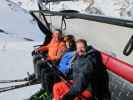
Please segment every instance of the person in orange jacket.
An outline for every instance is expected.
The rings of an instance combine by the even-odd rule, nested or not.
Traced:
[[[35,50],[35,52],[39,53],[48,52],[48,55],[46,59],[48,60],[52,60],[56,61],[59,60],[63,52],[64,52],[66,48],[65,43],[66,42],[62,41],[62,33],[58,30],[56,30],[56,31],[52,33],[52,38],[49,44],[45,46],[40,47]],[[36,62],[38,59],[38,58],[36,55],[35,58],[34,57],[33,61],[35,64]]]
[[[43,90],[44,92],[43,85],[43,80],[42,82],[43,78],[42,79],[43,75],[43,73],[42,75],[44,69],[46,70],[50,67],[47,64],[47,62],[57,64],[62,56],[66,50],[66,44],[63,37],[62,38],[62,33],[58,30],[56,30],[56,31],[52,33],[52,38],[49,44],[45,46],[42,46],[38,48],[34,51],[32,52],[34,52],[33,57],[34,70],[34,74],[32,74],[28,80],[35,80],[33,79],[37,80],[36,79],[41,81],[42,87],[42,88],[38,93],[42,92]],[[46,56],[41,55],[46,52],[47,53],[49,54]]]
[[[62,38],[62,34],[58,31],[54,31],[56,32],[53,32],[51,41],[50,42],[47,46],[43,46],[39,48],[37,48],[37,50],[35,51],[40,53],[48,51],[48,56],[46,57],[41,58],[41,60],[38,60],[37,56],[34,60],[34,69],[36,78],[39,79],[41,75],[41,70],[43,67],[41,66],[45,66],[45,62],[48,61],[52,62],[53,63],[58,63],[58,62],[65,51],[66,50],[66,46],[65,43]]]

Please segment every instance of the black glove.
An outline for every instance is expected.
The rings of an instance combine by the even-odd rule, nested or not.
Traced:
[[[66,94],[62,97],[62,100],[74,100],[74,96],[73,96],[68,93]]]
[[[31,54],[32,54],[33,57],[35,54],[36,54],[34,49]]]
[[[64,95],[62,99],[63,100],[70,100],[69,97],[69,95]]]
[[[31,54],[32,54],[32,56],[36,55],[41,52],[34,50],[33,50]]]

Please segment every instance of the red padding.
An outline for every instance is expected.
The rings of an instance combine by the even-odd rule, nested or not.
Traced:
[[[107,69],[108,69],[113,72],[122,77],[128,81],[131,81],[129,82],[133,83],[133,65],[131,65],[127,63],[116,58],[104,53],[101,53],[102,57],[102,60],[105,65],[106,65]]]

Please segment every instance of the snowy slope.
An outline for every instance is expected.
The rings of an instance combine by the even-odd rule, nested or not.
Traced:
[[[25,10],[21,8],[15,4],[6,0],[0,0],[0,69],[1,67],[0,74],[0,80],[13,79],[18,79],[26,77],[28,72],[32,73],[33,72],[33,68],[31,52],[33,50],[33,46],[37,44],[41,44],[43,42],[44,36],[40,30],[39,29],[36,23],[26,10]],[[0,100],[22,100],[29,97],[33,94],[38,90],[40,89],[40,85],[35,85],[37,86],[28,87],[11,91],[3,93],[0,94]],[[7,86],[10,84],[0,84],[0,87]],[[32,39],[34,41],[29,41],[24,38]]]
[[[0,45],[0,68],[3,70],[0,70],[0,80],[13,79],[18,79],[23,78],[27,76],[27,72],[28,72],[32,73],[33,71],[32,58],[31,54],[30,54],[33,49],[33,45],[37,44],[39,43],[31,42],[24,42],[20,41],[22,42],[10,42],[6,43],[6,46],[2,47],[4,46]],[[36,86],[27,87],[19,89],[14,90],[12,91],[1,93],[0,94],[0,100],[23,100],[29,97],[33,94],[40,89],[40,85],[34,85]],[[0,84],[0,87],[11,85],[12,84]]]
[[[44,39],[44,35],[42,33],[39,29],[36,22],[35,22],[30,14],[25,10],[21,8],[13,3],[5,1],[6,0],[1,0],[0,3],[0,16],[1,14],[0,21],[0,29],[4,31],[6,32],[4,33],[10,33],[8,34],[7,35],[19,37],[27,38],[37,41],[35,40],[39,41],[42,41]],[[1,32],[0,34],[1,36]]]

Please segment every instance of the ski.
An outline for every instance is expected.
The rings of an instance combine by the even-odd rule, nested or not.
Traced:
[[[15,80],[0,80],[0,83],[7,83],[20,82],[25,82],[29,80],[23,79],[17,79]]]
[[[0,83],[12,83],[21,82],[25,82],[30,81],[35,79],[35,74],[29,74],[29,72],[27,72],[28,77],[27,77],[20,79],[8,80],[0,80]]]
[[[41,82],[34,80],[30,80],[32,81],[29,81],[25,83],[14,85],[6,87],[0,88],[0,93],[12,90],[25,87],[38,84]]]

